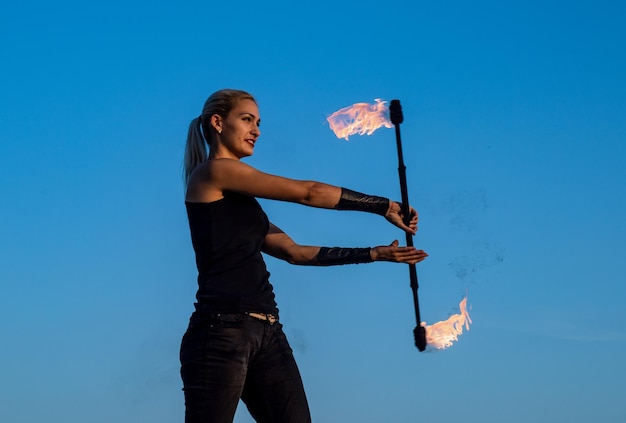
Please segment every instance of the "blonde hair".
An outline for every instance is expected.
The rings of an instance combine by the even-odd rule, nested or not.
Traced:
[[[213,93],[206,101],[200,116],[192,120],[189,126],[184,156],[184,169],[183,173],[185,185],[187,185],[191,174],[197,165],[208,159],[211,142],[214,136],[215,129],[211,125],[210,121],[212,115],[217,114],[225,119],[237,102],[244,99],[248,99],[256,102],[255,98],[247,92],[241,90],[227,89],[223,89]]]

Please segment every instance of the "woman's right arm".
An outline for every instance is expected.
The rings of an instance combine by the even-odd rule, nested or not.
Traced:
[[[212,188],[221,191],[232,191],[255,197],[294,202],[309,206],[332,209],[338,203],[341,193],[341,189],[334,186],[313,181],[303,181],[286,178],[261,172],[254,168],[240,161],[231,159],[214,159],[209,162],[204,179]]]
[[[405,226],[400,204],[381,197],[369,196],[335,186],[319,182],[295,180],[261,172],[250,166],[237,160],[229,159],[214,159],[207,163],[192,176],[188,191],[188,197],[195,198],[203,197],[208,192],[220,199],[223,195],[223,191],[232,191],[255,197],[287,201],[320,208],[363,211],[380,214],[393,224],[410,233],[416,233],[417,213],[411,208],[411,225]],[[204,201],[200,199],[194,201]]]

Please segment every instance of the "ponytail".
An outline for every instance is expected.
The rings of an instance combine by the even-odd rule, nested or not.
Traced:
[[[189,127],[184,156],[184,178],[185,186],[187,186],[191,174],[197,165],[208,159],[208,154],[205,140],[202,133],[201,126],[201,120],[199,116],[191,121]]]

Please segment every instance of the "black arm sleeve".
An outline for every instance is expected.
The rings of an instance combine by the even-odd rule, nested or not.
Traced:
[[[342,190],[341,196],[338,203],[335,208],[339,210],[347,210],[360,211],[378,214],[384,217],[389,209],[390,202],[387,198],[375,196],[371,196],[350,190],[346,188],[341,188]]]
[[[370,251],[370,248],[344,248],[334,247],[330,248],[326,247],[321,247],[316,259],[317,259],[317,265],[322,266],[340,265],[349,264],[368,263],[373,262]]]

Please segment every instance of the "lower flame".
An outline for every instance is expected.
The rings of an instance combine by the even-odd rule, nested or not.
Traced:
[[[459,303],[460,313],[450,316],[447,320],[438,322],[432,325],[427,325],[423,322],[421,326],[425,326],[427,345],[436,349],[446,349],[453,345],[453,342],[458,341],[458,336],[462,334],[464,325],[469,332],[469,327],[472,322],[467,310],[467,298],[465,298]]]
[[[388,111],[387,102],[380,99],[375,99],[376,104],[362,103],[357,103],[351,106],[343,108],[335,112],[327,118],[331,129],[338,138],[344,138],[347,140],[350,135],[371,135],[374,131],[383,126],[390,128],[394,127],[388,117]]]

